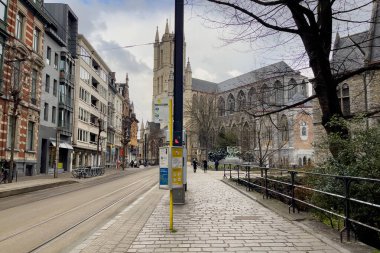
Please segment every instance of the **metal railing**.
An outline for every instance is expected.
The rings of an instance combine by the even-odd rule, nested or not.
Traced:
[[[83,167],[78,167],[72,170],[72,173],[73,177],[78,178],[86,178],[103,175],[105,173],[105,169],[104,167],[82,166]]]
[[[373,224],[368,224],[358,220],[351,218],[355,205],[360,205],[369,208],[380,210],[380,203],[371,202],[355,197],[351,197],[353,183],[358,187],[363,184],[372,185],[374,189],[380,189],[380,179],[346,176],[327,174],[297,170],[293,170],[270,168],[266,168],[249,165],[233,164],[223,164],[224,178],[228,178],[246,186],[246,190],[253,189],[263,193],[263,198],[276,197],[288,202],[289,206],[289,214],[291,210],[295,213],[295,208],[299,212],[300,207],[312,208],[324,213],[335,217],[344,221],[344,227],[340,232],[340,239],[343,240],[343,233],[346,232],[347,240],[350,241],[350,236],[351,232],[354,228],[353,224],[372,230],[372,231],[380,233],[380,228]],[[312,184],[301,184],[300,181],[307,181],[309,180],[332,180],[343,191],[339,192],[330,192],[315,188]],[[311,196],[315,196],[319,195],[325,198],[333,198],[336,206],[341,205],[343,208],[343,212],[337,212],[337,208],[329,210],[317,204],[312,202]]]

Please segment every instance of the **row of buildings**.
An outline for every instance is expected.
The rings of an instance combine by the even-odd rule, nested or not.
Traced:
[[[193,78],[189,59],[184,66],[184,128],[186,133],[185,142],[187,150],[188,160],[195,158],[201,161],[207,157],[208,152],[222,145],[224,140],[237,147],[241,154],[251,154],[246,157],[254,163],[280,167],[306,166],[315,163],[317,159],[315,148],[322,140],[325,132],[321,124],[321,112],[317,99],[310,100],[312,86],[307,77],[294,70],[283,61],[275,63],[218,83]],[[372,21],[368,31],[344,37],[336,36],[331,63],[334,74],[346,73],[378,64],[380,52],[378,48],[380,28],[378,20],[379,10],[378,1],[374,1]],[[371,115],[365,120],[368,127],[379,123],[380,99],[379,70],[370,70],[355,75],[338,85],[337,92],[343,115],[349,118],[358,115]],[[168,22],[161,39],[157,28],[155,37],[154,52],[152,119],[154,119],[155,110],[154,103],[159,100],[173,98],[174,46],[174,34],[169,32]],[[139,156],[153,164],[158,162],[159,147],[167,143],[167,123],[149,122],[142,122],[140,128]],[[298,105],[286,110],[280,110],[294,104]],[[184,49],[184,62],[186,62],[186,43]],[[256,117],[268,113],[266,117]],[[326,154],[326,150],[319,152]],[[279,111],[275,113],[268,112]]]
[[[0,159],[14,160],[18,173],[22,175],[32,175],[42,173],[52,173],[55,167],[60,171],[70,171],[73,167],[102,165],[114,166],[121,162],[123,156],[132,156],[131,152],[137,145],[137,122],[132,103],[129,99],[128,74],[124,82],[117,84],[115,75],[85,37],[78,33],[78,19],[73,10],[66,4],[54,3],[32,0],[10,0],[0,2],[2,9],[0,24],[0,51],[1,55],[0,110]]]

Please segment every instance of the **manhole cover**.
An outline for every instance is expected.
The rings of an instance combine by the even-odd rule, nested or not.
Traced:
[[[235,215],[234,220],[259,220],[260,218],[260,216],[236,216]]]

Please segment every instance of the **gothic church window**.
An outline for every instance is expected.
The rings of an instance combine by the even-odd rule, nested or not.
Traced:
[[[307,124],[306,122],[301,122],[300,127],[300,134],[301,140],[307,140],[308,137]]]
[[[227,102],[228,103],[228,107],[227,109],[229,114],[233,114],[235,110],[235,99],[233,95],[231,94],[229,94]]]
[[[241,111],[241,110],[245,109],[246,103],[246,99],[245,95],[243,91],[239,91],[238,95],[237,104],[237,111]]]
[[[276,104],[281,106],[282,105],[284,104],[284,92],[282,83],[279,81],[277,81],[274,83],[275,93]]]
[[[269,90],[267,85],[265,83],[261,88],[260,93],[261,93],[260,95],[262,99],[261,100],[262,104],[269,104],[269,98],[270,98],[269,94]]]
[[[341,89],[338,89],[338,97],[342,112],[344,116],[350,115],[351,114],[350,107],[350,96],[349,87],[347,83],[344,83],[341,87]]]
[[[256,105],[257,101],[257,95],[256,90],[255,88],[251,88],[248,93],[248,102],[250,107],[254,107]]]
[[[301,89],[300,91],[303,96],[307,97],[307,86],[305,81],[301,81],[303,82],[300,84],[300,89]]]
[[[291,100],[296,93],[296,88],[297,84],[295,80],[293,78],[291,79],[290,80],[288,84],[288,100]]]

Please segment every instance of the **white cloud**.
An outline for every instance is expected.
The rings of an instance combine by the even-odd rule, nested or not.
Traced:
[[[196,78],[206,80],[212,82],[217,82],[217,76],[215,74],[211,73],[204,69],[200,68],[195,68],[195,70],[193,70],[193,77]]]
[[[156,29],[158,25],[160,37],[164,33],[166,18],[171,25],[170,31],[174,31],[174,1],[170,0],[117,0],[48,0],[45,2],[61,2],[68,3],[79,19],[79,32],[83,34],[96,49],[110,68],[116,73],[117,82],[124,82],[126,73],[129,73],[130,85],[130,98],[134,102],[135,110],[138,119],[151,120],[151,109],[153,68],[153,45],[138,46],[130,48],[107,50],[111,48],[148,43],[154,42]],[[196,6],[185,6],[185,25],[186,57],[190,58],[193,73],[193,77],[215,82],[220,82],[240,74],[245,73],[262,66],[277,61],[275,53],[271,52],[262,57],[246,43],[238,43],[224,46],[224,42],[220,40],[220,30],[207,28],[203,25],[203,21],[196,12]]]
[[[235,77],[243,74],[241,71],[237,70],[231,70],[227,72],[230,77]]]

